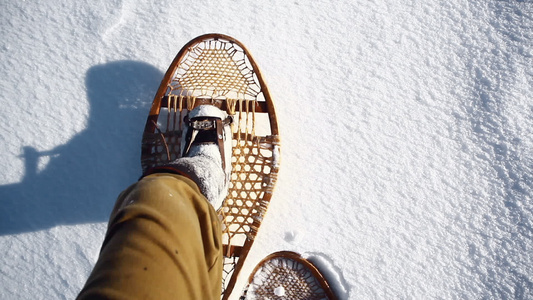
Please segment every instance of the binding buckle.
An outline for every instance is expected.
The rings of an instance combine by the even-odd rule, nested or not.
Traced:
[[[197,118],[190,120],[189,120],[188,124],[192,129],[197,130],[214,130],[216,127],[216,118],[196,119]]]

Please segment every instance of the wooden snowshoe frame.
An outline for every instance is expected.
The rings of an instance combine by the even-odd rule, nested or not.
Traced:
[[[212,104],[228,112],[234,119],[232,126],[233,138],[231,181],[227,198],[218,213],[222,221],[223,235],[224,268],[222,294],[223,300],[229,297],[267,209],[277,177],[280,145],[277,121],[273,103],[258,67],[248,51],[240,42],[229,36],[218,34],[207,34],[193,39],[181,49],[167,71],[155,96],[145,128],[143,136],[141,161],[143,172],[153,167],[163,165],[181,156],[181,138],[184,127],[183,120],[188,111],[201,104]]]
[[[244,300],[251,296],[252,299],[323,299],[335,300],[338,299],[335,295],[317,267],[297,253],[288,251],[280,251],[272,254],[263,259],[255,268],[249,278],[248,283],[240,299]]]

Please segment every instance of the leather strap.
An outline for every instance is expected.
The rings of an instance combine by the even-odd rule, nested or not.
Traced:
[[[225,158],[224,139],[225,139],[224,134],[224,127],[223,123],[221,119],[217,119],[215,124],[216,124],[217,135],[218,145],[221,155],[222,163],[222,166],[225,173],[226,170],[225,162]]]

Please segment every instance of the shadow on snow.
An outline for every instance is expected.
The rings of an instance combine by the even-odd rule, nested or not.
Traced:
[[[140,162],[140,143],[146,117],[154,94],[163,75],[159,70],[149,64],[133,61],[119,61],[91,67],[87,72],[86,77],[87,98],[90,103],[89,114],[86,129],[77,134],[67,143],[48,151],[40,152],[29,146],[24,147],[22,156],[25,162],[25,175],[20,183],[0,186],[0,235],[13,234],[46,229],[63,224],[75,224],[106,221],[116,198],[121,191],[137,180],[141,173]],[[50,159],[43,170],[37,170],[38,162],[42,159]],[[74,106],[77,99],[72,99]]]

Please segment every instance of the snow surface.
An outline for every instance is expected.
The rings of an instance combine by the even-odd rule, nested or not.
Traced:
[[[140,176],[140,137],[149,106],[164,72],[179,49],[192,38],[211,31],[232,35],[248,46],[263,71],[277,107],[282,139],[281,170],[272,203],[241,276],[244,280],[259,260],[278,250],[298,251],[322,266],[342,299],[533,299],[533,1],[461,0],[431,1],[398,0],[290,1],[149,1],[145,0],[23,1],[0,1],[0,84],[2,104],[0,123],[0,254],[0,299],[73,299],[84,283],[98,255],[107,218],[117,194]]]

